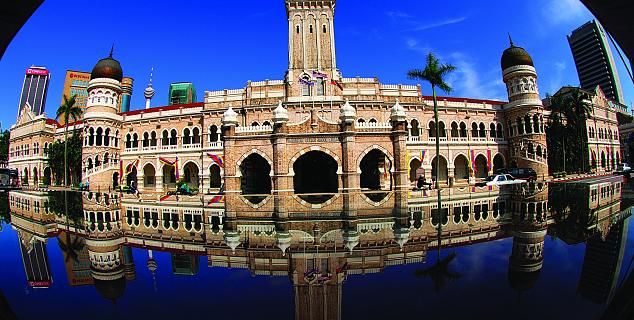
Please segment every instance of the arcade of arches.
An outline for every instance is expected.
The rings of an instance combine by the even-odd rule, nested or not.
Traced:
[[[270,194],[272,189],[270,173],[271,173],[271,165],[261,155],[254,153],[250,155],[240,164],[241,181],[241,190],[242,194]]]
[[[294,190],[296,194],[319,193],[338,193],[338,187],[337,162],[329,155],[320,151],[311,151],[304,154],[297,159],[293,165],[294,176],[293,178]]]

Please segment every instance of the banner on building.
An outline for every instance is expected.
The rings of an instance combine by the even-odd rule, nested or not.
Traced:
[[[490,172],[492,170],[492,166],[491,151],[489,148],[487,151],[487,161],[488,171]]]
[[[223,167],[224,163],[224,157],[225,156],[221,155],[220,156],[209,153],[206,154],[211,158],[213,162],[217,163],[220,167]]]

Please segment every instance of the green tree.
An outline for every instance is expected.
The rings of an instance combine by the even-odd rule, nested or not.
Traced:
[[[550,124],[547,134],[547,139],[549,154],[549,165],[555,171],[565,171],[570,172],[574,170],[587,171],[587,158],[588,150],[586,122],[592,112],[588,94],[577,88],[573,88],[569,91],[565,91],[548,98],[550,102],[551,115]]]
[[[57,112],[57,119],[63,119],[65,124],[65,130],[64,135],[65,139],[64,144],[64,184],[68,186],[68,168],[67,143],[68,125],[71,119],[73,122],[79,120],[82,113],[82,109],[78,106],[75,105],[76,101],[76,95],[72,95],[69,99],[66,95],[63,96],[64,102],[58,109]]]
[[[75,131],[70,138],[69,138],[64,142],[55,141],[49,145],[48,154],[48,164],[55,179],[55,184],[59,185],[63,183],[62,179],[64,176],[64,169],[65,147],[67,144],[67,152],[68,160],[67,175],[70,176],[71,183],[76,183],[81,180],[82,147],[82,140],[78,133]]]
[[[434,115],[436,131],[436,182],[438,209],[436,212],[438,215],[442,215],[441,196],[441,192],[439,180],[440,174],[440,131],[437,100],[436,93],[436,87],[449,94],[453,90],[445,81],[446,76],[457,68],[449,64],[441,64],[432,52],[427,55],[427,64],[423,70],[415,69],[408,71],[408,78],[426,81],[431,84],[433,97],[434,109]],[[441,227],[442,223],[438,223],[438,240],[440,248]]]
[[[5,130],[4,131],[0,133],[0,166],[5,166],[5,168],[8,164],[9,142],[10,135],[9,131]]]

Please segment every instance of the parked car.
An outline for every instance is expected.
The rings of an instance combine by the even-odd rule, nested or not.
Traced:
[[[496,175],[490,176],[486,178],[484,182],[477,183],[476,186],[494,186],[507,185],[516,184],[527,183],[527,180],[521,179],[517,179],[511,175],[509,174],[498,174]]]
[[[621,163],[623,164],[619,164],[617,168],[614,172],[614,174],[628,176],[626,177],[630,177],[632,173],[632,168],[626,163]]]
[[[535,170],[531,168],[506,168],[508,169],[503,169],[498,172],[495,173],[500,174],[508,174],[512,176],[517,179],[523,179],[529,181],[533,181],[537,180],[537,174]]]

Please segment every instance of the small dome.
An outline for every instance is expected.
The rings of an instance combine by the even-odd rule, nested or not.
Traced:
[[[508,279],[510,286],[514,289],[518,291],[526,291],[532,289],[535,285],[539,278],[540,270],[535,271],[531,272],[522,272],[511,269],[509,269],[508,275]]]
[[[120,63],[116,60],[112,58],[112,51],[111,49],[109,57],[102,59],[96,64],[92,70],[90,79],[103,78],[107,78],[116,80],[121,82],[123,77],[123,72]]]
[[[350,231],[345,231],[343,234],[344,246],[351,252],[353,251],[354,247],[356,247],[359,243],[359,232],[355,230],[348,230]]]
[[[102,280],[94,279],[94,284],[97,291],[103,298],[108,300],[115,301],[120,298],[124,295],[126,284],[126,279],[122,277],[115,280]]]
[[[405,110],[400,104],[398,99],[397,99],[395,104],[392,108],[390,118],[392,122],[402,122],[406,121],[406,115]]]
[[[354,123],[354,122],[356,118],[356,112],[355,108],[351,106],[348,99],[347,98],[345,104],[341,107],[340,114],[340,119],[342,123]]]
[[[279,232],[277,233],[276,234],[276,243],[277,247],[281,250],[283,255],[285,255],[286,251],[290,246],[291,245],[291,241],[292,235],[288,232]]]
[[[279,100],[278,106],[274,109],[272,117],[272,121],[276,124],[280,124],[283,123],[288,122],[289,118],[289,116],[288,111],[284,108],[281,100]]]
[[[396,230],[394,230],[394,235],[395,241],[399,246],[402,250],[404,245],[409,239],[410,233],[409,229],[405,228],[399,228]]]
[[[238,124],[237,114],[232,108],[230,104],[229,107],[224,113],[222,117],[222,124],[225,126],[234,126]]]
[[[506,49],[503,53],[501,60],[501,66],[502,70],[506,70],[508,68],[515,66],[521,65],[525,65],[534,66],[533,61],[531,57],[525,49],[520,47],[515,46],[511,41],[510,47]]]

